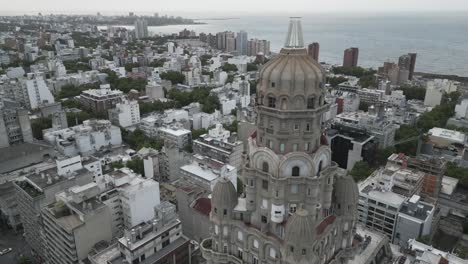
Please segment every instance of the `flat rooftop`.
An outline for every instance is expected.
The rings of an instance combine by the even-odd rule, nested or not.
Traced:
[[[363,238],[362,244],[358,248],[358,252],[353,259],[349,260],[348,264],[358,264],[367,263],[372,256],[378,251],[379,251],[382,246],[381,242],[386,239],[386,235],[376,232],[374,232],[358,224],[356,227],[356,233]]]
[[[180,169],[210,182],[218,178],[220,175],[213,172],[212,169],[200,167],[197,162],[192,162],[191,164],[183,166]]]

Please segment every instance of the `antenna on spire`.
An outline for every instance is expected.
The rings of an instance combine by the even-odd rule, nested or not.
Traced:
[[[304,48],[303,32],[302,31],[301,17],[290,17],[290,21],[289,26],[287,37],[285,45],[285,48],[294,49],[300,49]]]

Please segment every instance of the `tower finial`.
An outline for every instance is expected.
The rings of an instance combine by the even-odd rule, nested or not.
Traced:
[[[290,20],[288,32],[286,41],[285,46],[285,48],[294,49],[299,49],[304,48],[303,31],[302,33],[301,17],[291,17]]]

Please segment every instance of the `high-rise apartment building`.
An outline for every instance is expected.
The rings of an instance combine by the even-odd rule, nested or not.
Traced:
[[[343,63],[343,67],[356,67],[358,64],[359,49],[355,47],[350,47],[352,48],[349,48],[344,51]]]
[[[111,109],[108,113],[110,121],[114,124],[123,127],[127,127],[137,125],[140,121],[140,111],[138,101],[134,100],[125,100],[117,104],[115,109]]]
[[[244,31],[241,31],[237,33],[236,42],[236,49],[238,53],[238,55],[247,55],[248,33]]]
[[[251,56],[255,56],[261,53],[264,55],[269,55],[270,53],[270,42],[266,40],[264,40],[252,39],[248,41],[247,46],[247,55]]]
[[[26,142],[33,143],[33,138],[31,125],[28,112],[27,110],[14,105],[7,104],[2,108],[0,108],[0,148],[8,147],[13,144]]]
[[[315,42],[308,45],[308,52],[309,56],[310,56],[316,61],[320,60],[319,59],[319,53],[320,47],[319,43]]]
[[[211,237],[202,241],[200,245],[202,253],[208,264],[237,263],[257,264],[262,263],[314,264],[323,263],[344,263],[354,256],[353,238],[355,234],[356,213],[358,198],[358,189],[354,181],[332,161],[330,148],[322,141],[321,117],[330,107],[325,101],[324,72],[318,63],[309,57],[303,43],[301,24],[299,18],[292,18],[290,24],[286,43],[279,56],[264,65],[259,74],[257,108],[257,129],[248,140],[250,149],[245,156],[242,178],[245,185],[244,196],[238,197],[234,185],[226,178],[219,179],[212,192],[211,215]]]
[[[407,55],[409,55],[411,59],[410,63],[409,74],[409,80],[412,80],[414,75],[415,67],[416,63],[417,53],[410,53]]]
[[[99,113],[106,112],[110,109],[114,108],[117,104],[121,102],[122,98],[123,92],[118,90],[112,90],[109,84],[102,84],[99,89],[92,89],[83,91],[80,97],[80,103],[86,108],[90,110],[95,113]]]
[[[21,80],[21,87],[23,91],[22,93],[24,97],[23,101],[25,105],[28,109],[36,109],[40,106],[44,104],[51,103],[55,103],[54,98],[47,85],[44,79],[41,75],[37,75],[29,72],[27,79]]]
[[[135,37],[138,39],[145,38],[149,36],[148,29],[148,25],[146,20],[142,19],[137,19],[135,22],[134,26],[135,28]]]

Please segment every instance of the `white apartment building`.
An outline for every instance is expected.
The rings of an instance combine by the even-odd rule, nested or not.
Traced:
[[[99,195],[99,199],[109,207],[111,211],[112,224],[112,232],[115,237],[121,237],[123,230],[139,224],[139,223],[148,221],[154,217],[152,208],[160,204],[160,196],[159,183],[151,179],[146,179],[127,168],[122,168],[109,173],[104,176],[104,182],[99,184],[104,186],[104,191]]]
[[[122,140],[120,128],[111,124],[111,122],[107,120],[86,120],[80,125],[60,130],[47,132],[44,136],[45,140],[56,147],[61,154],[71,157],[80,154],[84,156],[89,156],[97,151],[122,145]]]
[[[426,92],[424,101],[424,105],[427,106],[434,107],[438,105],[440,105],[441,102],[445,91],[444,89],[439,87],[430,86],[426,88]]]
[[[140,122],[140,111],[138,101],[134,100],[129,100],[125,99],[121,102],[116,104],[116,108],[109,110],[109,120],[114,124],[118,125],[122,127],[128,127],[136,125]]]
[[[180,171],[181,175],[185,180],[205,189],[207,191],[211,192],[219,179],[223,177],[228,178],[237,189],[237,169],[232,166],[199,154],[195,154],[190,164],[180,167]]]
[[[158,133],[161,138],[168,144],[174,146],[179,149],[183,149],[186,146],[191,143],[191,131],[183,128],[179,126],[171,126],[167,127],[162,127],[158,129]]]
[[[54,98],[47,85],[43,77],[39,75],[36,75],[31,73],[27,75],[29,79],[21,80],[22,90],[23,88],[23,94],[25,97],[24,101],[26,105],[29,109],[37,109],[41,105],[47,103],[53,103],[55,102]]]

